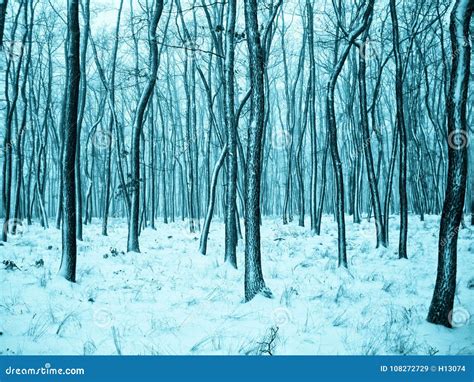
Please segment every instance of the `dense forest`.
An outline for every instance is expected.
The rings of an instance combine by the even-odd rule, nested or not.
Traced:
[[[345,347],[342,351],[356,354],[474,352],[471,313],[461,306],[473,306],[474,145],[470,144],[474,123],[473,76],[471,57],[474,0],[319,0],[222,0],[61,0],[0,0],[0,130],[1,194],[0,215],[3,221],[0,254],[5,269],[0,271],[0,330],[13,333],[0,352],[12,351],[11,343],[24,335],[37,345],[15,351],[42,352],[38,339],[85,329],[87,317],[74,320],[70,305],[63,312],[40,315],[34,299],[55,305],[58,291],[65,299],[79,304],[112,331],[113,347],[100,349],[96,339],[79,344],[85,353],[123,353],[128,328],[118,317],[122,297],[101,300],[96,291],[86,298],[77,290],[87,284],[87,290],[129,284],[136,294],[155,287],[160,275],[181,285],[181,297],[165,295],[173,311],[172,300],[191,296],[201,304],[217,289],[230,290],[241,298],[218,307],[200,306],[200,316],[237,304],[251,314],[252,308],[271,300],[273,323],[262,328],[263,338],[255,347],[232,348],[228,353],[271,354],[282,348],[283,324],[290,322],[298,332],[319,309],[313,306],[315,285],[325,285],[322,298],[335,291],[334,303],[345,310],[329,326],[338,328],[365,312],[345,313],[353,299],[380,299],[369,293],[375,282],[411,315],[415,302],[400,295],[414,282],[417,313],[405,320],[444,335],[445,343],[458,342],[466,347],[451,351],[441,345],[392,347],[401,338],[387,334],[384,342]],[[172,353],[225,351],[212,339]],[[303,272],[309,284],[299,284],[297,272]],[[175,314],[186,323],[187,307]],[[210,286],[199,295],[193,292],[203,283]],[[381,324],[397,321],[392,311]],[[320,353],[341,352],[321,345]],[[78,352],[63,344],[62,353]],[[301,353],[297,344],[285,351]],[[149,348],[129,352],[155,353]],[[316,331],[326,331],[324,319]],[[158,289],[148,293],[160,300]],[[291,308],[294,298],[302,309]],[[202,344],[214,343],[211,351]],[[124,278],[112,279],[121,271]],[[383,308],[390,303],[380,298]]]

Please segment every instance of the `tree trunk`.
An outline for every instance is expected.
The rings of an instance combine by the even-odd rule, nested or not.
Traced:
[[[77,205],[76,212],[76,233],[77,239],[83,241],[82,216],[83,202],[82,198],[81,165],[81,137],[82,125],[86,101],[87,86],[86,69],[87,49],[89,34],[90,13],[89,8],[90,0],[84,0],[83,11],[84,26],[83,39],[81,44],[80,63],[81,78],[80,83],[80,96],[78,110],[76,153],[75,169],[76,195],[76,201]]]
[[[12,168],[14,141],[12,135],[12,127],[18,101],[19,89],[20,72],[23,55],[23,49],[21,49],[19,54],[18,61],[16,68],[13,68],[15,74],[12,80],[12,96],[10,100],[9,90],[9,80],[14,62],[10,59],[7,63],[7,69],[5,75],[5,89],[6,111],[5,135],[3,148],[5,155],[3,166],[2,199],[4,214],[4,222],[2,232],[2,241],[6,242],[8,237],[9,227],[12,222],[10,221],[11,209]],[[22,11],[26,13],[26,3],[21,3],[15,16],[13,27],[12,39],[14,38],[18,23]],[[27,31],[25,30],[22,37],[22,47],[26,43]]]
[[[374,4],[374,0],[370,0],[364,13],[362,23],[349,37],[349,41],[345,49],[337,62],[334,70],[327,85],[326,106],[327,113],[326,117],[327,121],[327,132],[329,139],[330,148],[333,165],[336,193],[336,204],[335,209],[338,228],[338,265],[347,267],[346,241],[344,209],[344,189],[342,163],[340,158],[337,137],[337,128],[334,99],[336,82],[346,60],[352,46],[356,39],[370,24]]]
[[[448,174],[446,191],[440,226],[438,250],[438,265],[436,283],[427,319],[431,323],[452,327],[456,325],[453,315],[454,298],[456,286],[457,242],[460,224],[462,218],[467,180],[468,142],[468,132],[466,120],[466,104],[470,70],[470,45],[465,41],[469,41],[469,29],[471,17],[474,10],[474,0],[457,0],[451,13],[450,24],[450,30],[452,50],[452,62],[449,92],[446,102],[446,106],[448,121]]]
[[[151,70],[147,85],[143,91],[138,104],[133,126],[131,149],[131,187],[132,191],[131,206],[128,231],[127,251],[140,252],[138,237],[139,233],[140,181],[140,142],[143,125],[144,115],[156,81],[156,76],[158,68],[158,53],[156,35],[157,26],[163,10],[163,0],[157,0],[155,3],[153,14],[148,33],[149,45],[151,56]]]
[[[80,77],[80,38],[79,15],[79,0],[68,0],[68,43],[67,64],[68,74],[67,78],[65,119],[64,128],[64,153],[62,167],[63,195],[62,253],[61,263],[59,273],[63,277],[72,282],[76,282],[76,254],[77,250],[76,241],[76,211],[75,188],[75,161],[76,151],[77,129]]]
[[[390,0],[390,11],[392,20],[393,38],[393,49],[394,53],[396,70],[395,77],[396,105],[397,103],[396,121],[400,142],[399,173],[399,187],[400,209],[400,225],[399,248],[399,258],[407,258],[407,241],[408,219],[408,215],[407,192],[406,188],[407,180],[407,136],[405,124],[403,92],[403,72],[400,49],[398,21],[397,16],[395,0]]]
[[[208,207],[206,218],[204,222],[203,229],[201,233],[200,244],[199,250],[202,255],[206,255],[207,251],[207,244],[209,231],[214,209],[215,203],[215,198],[216,188],[219,172],[223,164],[227,154],[227,145],[222,150],[221,154],[217,162],[216,162],[212,176],[210,187],[210,191]]]
[[[248,132],[248,139],[245,186],[245,199],[246,203],[245,226],[245,301],[247,302],[254,298],[259,293],[267,297],[272,297],[271,291],[266,287],[263,277],[261,266],[260,221],[260,194],[262,139],[264,128],[265,101],[264,94],[264,58],[260,38],[257,14],[258,9],[256,0],[244,0],[246,33],[249,55],[250,73],[252,90],[250,118]]]
[[[362,144],[364,152],[371,199],[372,207],[374,213],[376,233],[376,247],[378,248],[380,244],[385,247],[388,245],[385,234],[381,210],[380,199],[377,184],[377,179],[375,173],[372,152],[368,118],[367,101],[366,75],[367,39],[367,33],[365,32],[363,36],[362,43],[359,50],[359,95],[360,107],[361,127],[363,135],[363,144]]]
[[[225,222],[225,261],[235,268],[237,268],[236,248],[237,244],[236,210],[237,186],[237,126],[235,122],[234,109],[234,64],[235,48],[234,44],[236,17],[236,0],[228,0],[225,51],[225,117],[227,132],[227,152],[226,163],[227,167],[226,180],[226,199]]]

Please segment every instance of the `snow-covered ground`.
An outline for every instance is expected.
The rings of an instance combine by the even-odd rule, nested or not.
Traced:
[[[0,261],[12,260],[21,269],[5,270],[0,263],[0,354],[268,354],[344,354],[474,354],[474,289],[474,240],[471,226],[461,230],[458,249],[458,282],[455,305],[454,320],[458,327],[449,329],[427,323],[425,319],[433,291],[436,272],[439,217],[429,216],[422,223],[416,216],[409,216],[409,260],[398,260],[398,219],[391,218],[391,245],[389,249],[375,249],[373,222],[354,224],[347,218],[349,271],[337,268],[336,226],[330,216],[324,218],[321,236],[313,236],[307,228],[299,228],[294,222],[284,227],[279,219],[265,219],[262,229],[262,260],[264,277],[274,296],[273,300],[257,296],[251,303],[243,303],[243,243],[238,246],[239,269],[235,270],[223,263],[223,224],[217,221],[212,223],[207,257],[197,254],[199,236],[187,233],[185,222],[157,225],[157,230],[145,229],[140,238],[142,253],[125,253],[127,232],[125,221],[112,220],[109,237],[100,236],[100,221],[85,227],[85,241],[79,243],[77,284],[70,284],[55,276],[60,262],[60,232],[52,228],[45,231],[38,226],[23,227],[25,231],[0,248]]]

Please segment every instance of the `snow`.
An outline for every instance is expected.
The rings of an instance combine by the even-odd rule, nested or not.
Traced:
[[[331,216],[323,218],[321,237],[312,235],[308,228],[298,227],[295,222],[283,227],[280,219],[265,218],[262,230],[262,262],[264,279],[276,298],[270,299],[258,296],[249,303],[243,303],[243,243],[239,242],[238,253],[239,269],[235,270],[223,263],[224,225],[216,219],[211,225],[208,256],[198,254],[199,236],[187,233],[187,223],[157,224],[157,230],[145,229],[140,238],[141,253],[125,253],[127,233],[124,220],[112,220],[108,237],[100,236],[100,221],[84,227],[84,241],[79,243],[77,283],[71,284],[56,276],[60,261],[60,231],[52,228],[45,231],[39,226],[23,226],[24,231],[0,248],[0,261],[12,260],[21,269],[0,271],[0,354],[265,354],[269,344],[274,354],[474,354],[474,319],[468,315],[474,304],[474,246],[472,226],[460,231],[458,250],[458,284],[455,305],[456,328],[450,329],[430,324],[425,320],[433,290],[436,273],[439,217],[429,216],[422,223],[417,216],[409,216],[408,260],[398,260],[398,219],[394,216],[390,221],[392,246],[387,249],[375,249],[373,221],[354,225],[347,216],[349,270],[337,268],[337,229]],[[42,258],[44,266],[34,263]]]

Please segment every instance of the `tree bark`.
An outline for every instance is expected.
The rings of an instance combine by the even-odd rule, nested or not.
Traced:
[[[359,92],[361,127],[363,135],[363,148],[365,159],[371,199],[372,207],[374,214],[376,230],[376,247],[378,248],[380,244],[385,247],[388,245],[385,234],[381,210],[380,199],[377,184],[372,153],[371,140],[369,126],[367,104],[366,72],[367,42],[367,32],[364,32],[361,45],[359,49],[359,70],[358,74],[359,78]]]
[[[78,111],[77,134],[75,170],[76,181],[76,201],[77,205],[76,212],[76,233],[77,239],[83,241],[82,216],[83,202],[82,198],[81,155],[81,138],[82,124],[84,117],[84,113],[86,101],[87,87],[86,68],[87,48],[89,37],[90,12],[89,8],[90,0],[84,0],[83,11],[84,27],[83,40],[81,44],[80,61],[81,80],[80,81],[80,91]]]
[[[349,41],[345,49],[337,61],[335,68],[331,76],[327,86],[326,105],[327,132],[329,139],[330,148],[333,165],[336,193],[336,204],[335,209],[338,228],[338,266],[347,267],[346,240],[344,209],[344,187],[342,166],[342,162],[339,153],[337,138],[337,128],[334,99],[335,93],[336,82],[346,60],[352,46],[357,38],[370,24],[371,17],[373,12],[374,0],[370,0],[364,13],[362,23],[348,38]]]
[[[219,172],[223,164],[227,154],[227,145],[222,150],[218,160],[215,165],[211,180],[210,189],[209,201],[207,214],[204,222],[203,229],[201,233],[200,244],[199,250],[202,255],[206,255],[207,251],[207,244],[209,231],[214,209],[215,203],[215,198],[216,188]]]
[[[227,152],[226,163],[227,167],[226,180],[226,199],[225,222],[225,262],[228,262],[232,267],[237,268],[236,248],[237,244],[236,210],[237,186],[237,126],[235,122],[234,103],[234,70],[235,48],[234,38],[235,36],[236,12],[236,0],[230,0],[228,1],[225,49],[225,117],[227,132]]]
[[[264,86],[264,58],[261,44],[257,14],[258,9],[256,0],[244,0],[246,34],[249,53],[251,85],[252,86],[250,119],[249,123],[245,186],[245,199],[246,203],[245,226],[245,301],[247,302],[253,299],[258,293],[268,297],[272,297],[271,291],[266,287],[263,277],[261,266],[260,221],[260,194],[262,139],[264,128],[265,107]]]
[[[163,0],[157,0],[155,3],[153,13],[148,32],[149,46],[151,57],[151,69],[147,85],[143,90],[138,104],[133,126],[131,149],[131,179],[132,185],[131,210],[130,214],[128,232],[127,251],[140,252],[138,236],[139,235],[140,179],[140,142],[143,125],[144,115],[156,82],[156,76],[158,69],[158,52],[156,34],[157,26],[163,10]]]
[[[447,184],[440,226],[438,249],[438,263],[436,283],[427,319],[431,323],[443,325],[449,327],[453,327],[453,311],[456,283],[457,251],[457,242],[460,225],[462,219],[467,179],[468,145],[468,130],[466,120],[466,108],[470,68],[470,57],[471,51],[469,43],[469,29],[471,17],[474,10],[474,0],[457,0],[451,13],[450,22],[450,32],[452,51],[452,63],[448,97],[446,101],[446,106],[448,121],[448,171]]]
[[[408,220],[408,208],[406,184],[407,184],[407,137],[404,113],[403,86],[403,70],[400,50],[399,31],[395,0],[390,0],[390,11],[392,20],[393,40],[393,46],[395,61],[395,80],[396,102],[397,107],[396,114],[396,123],[400,141],[399,172],[399,187],[400,209],[400,225],[399,248],[399,258],[407,258],[407,242]]]
[[[76,282],[76,257],[77,253],[76,238],[76,211],[75,188],[75,163],[77,132],[77,125],[80,79],[80,38],[79,15],[79,0],[68,0],[68,42],[67,65],[68,72],[66,94],[66,103],[64,133],[64,153],[62,167],[63,195],[62,253],[61,263],[59,271],[60,276],[71,282]]]

